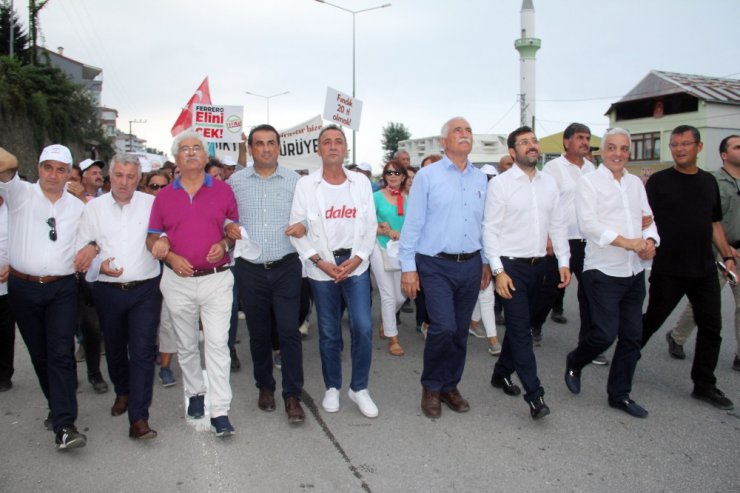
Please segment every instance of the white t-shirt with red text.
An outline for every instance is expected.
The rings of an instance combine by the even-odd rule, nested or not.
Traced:
[[[345,182],[339,185],[335,185],[322,181],[320,185],[324,198],[325,210],[321,212],[324,216],[325,229],[327,236],[328,245],[331,251],[352,247],[354,234],[354,225],[357,214],[357,210],[351,196],[349,182],[345,180]]]

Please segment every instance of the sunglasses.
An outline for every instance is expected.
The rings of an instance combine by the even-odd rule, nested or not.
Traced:
[[[400,176],[404,174],[400,171],[394,170],[386,170],[384,174],[389,175]]]
[[[51,218],[47,219],[46,223],[50,228],[49,235],[49,239],[52,241],[57,241],[56,221],[54,217],[49,217]]]
[[[167,186],[167,184],[158,184],[150,183],[147,187],[152,190],[159,190]]]

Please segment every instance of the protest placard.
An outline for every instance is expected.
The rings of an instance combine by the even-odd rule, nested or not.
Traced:
[[[333,123],[347,127],[355,131],[359,131],[362,108],[362,101],[340,92],[330,87],[327,90],[327,94],[323,116],[324,119]]]
[[[202,134],[205,140],[212,142],[239,142],[241,138],[243,118],[243,106],[223,106],[208,104],[195,104],[193,107],[193,116],[192,121],[194,130]]]

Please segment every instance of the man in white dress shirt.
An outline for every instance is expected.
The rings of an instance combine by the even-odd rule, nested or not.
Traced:
[[[629,174],[625,168],[630,155],[631,140],[628,132],[620,128],[607,130],[602,141],[603,166],[579,180],[576,193],[576,209],[580,230],[587,239],[582,285],[588,300],[592,326],[566,360],[565,382],[571,392],[579,394],[582,369],[612,344],[619,337],[609,375],[607,387],[609,405],[622,410],[635,417],[646,417],[648,412],[630,398],[632,379],[640,354],[642,335],[642,307],[645,296],[644,262],[654,258],[659,237],[654,223],[642,230],[642,217],[652,215],[643,183],[637,176]]]
[[[155,438],[158,434],[148,426],[148,410],[151,403],[158,328],[161,309],[161,295],[159,289],[160,264],[147,249],[148,222],[154,199],[152,195],[136,191],[141,175],[139,157],[128,154],[117,154],[112,160],[110,170],[111,192],[94,199],[86,206],[79,228],[77,240],[78,248],[94,241],[100,248],[100,254],[90,269],[94,272],[91,281],[98,277],[92,292],[105,341],[108,370],[117,396],[110,413],[115,417],[128,411],[130,427],[129,436],[135,439]]]
[[[77,321],[77,283],[74,272],[86,270],[96,251],[96,245],[88,245],[75,258],[77,229],[84,205],[80,200],[65,192],[65,187],[72,165],[72,155],[67,147],[56,144],[45,147],[40,155],[38,168],[39,180],[33,184],[21,181],[17,173],[18,165],[16,157],[0,147],[0,194],[8,205],[9,219],[9,295],[20,332],[27,347],[42,390],[48,402],[50,413],[48,420],[54,430],[57,449],[84,447],[87,437],[75,428],[77,413],[74,337]]]
[[[566,224],[559,202],[558,190],[553,178],[538,171],[536,165],[540,157],[539,142],[529,127],[523,126],[508,135],[507,144],[515,164],[510,170],[489,182],[485,205],[483,232],[485,251],[495,278],[495,290],[501,296],[506,318],[506,331],[503,341],[501,355],[494,368],[491,384],[509,395],[518,395],[521,391],[510,379],[511,373],[516,372],[525,389],[524,399],[529,405],[532,418],[536,420],[549,414],[550,410],[543,398],[544,390],[538,377],[530,327],[531,314],[539,294],[546,265],[544,259],[549,234],[560,268],[560,288],[570,283],[569,251],[566,233]]]

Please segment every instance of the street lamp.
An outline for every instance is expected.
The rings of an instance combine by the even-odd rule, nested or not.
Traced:
[[[322,0],[314,0],[317,2],[331,6],[352,14],[352,26],[353,36],[352,55],[352,97],[355,98],[356,74],[356,56],[355,52],[356,26],[355,18],[357,14],[369,11],[390,7],[392,3],[388,3],[381,5],[364,9],[357,10],[353,10]],[[353,128],[352,135],[352,162],[356,164],[356,133]]]
[[[129,120],[129,147],[128,152],[133,152],[133,139],[132,128],[132,124],[137,123],[147,123],[147,120]]]
[[[272,95],[268,96],[262,95],[247,91],[245,91],[246,94],[258,97],[263,98],[266,100],[267,104],[267,124],[269,124],[270,116],[269,118],[270,99],[287,94],[291,91],[287,91]]]

